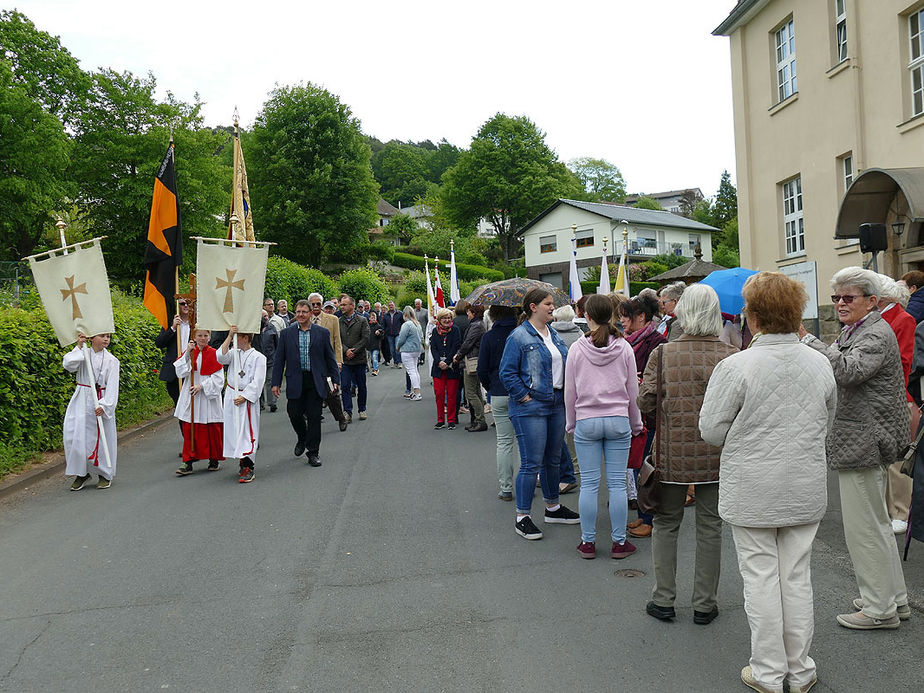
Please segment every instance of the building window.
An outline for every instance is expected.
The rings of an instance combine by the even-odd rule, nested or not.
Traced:
[[[804,234],[803,204],[802,199],[801,177],[797,177],[784,183],[782,187],[783,197],[783,213],[785,233],[786,256],[803,253],[805,249]]]
[[[544,236],[539,238],[540,248],[541,253],[555,252],[557,249],[557,238],[554,234],[549,236]]]
[[[836,57],[837,63],[842,62],[848,58],[847,43],[846,7],[846,0],[835,0],[835,27],[836,49]]]
[[[911,75],[911,94],[912,116],[916,116],[924,113],[924,8],[915,12],[909,16],[910,58],[909,68]]]
[[[794,32],[794,20],[790,20],[775,32],[775,40],[778,98],[780,102],[788,98],[798,91],[797,84],[795,43]]]
[[[576,232],[576,248],[593,247],[594,245],[594,233],[592,229],[583,229]]]
[[[843,165],[844,189],[845,193],[849,189],[853,181],[853,175],[852,156],[848,155],[843,157],[842,161]]]

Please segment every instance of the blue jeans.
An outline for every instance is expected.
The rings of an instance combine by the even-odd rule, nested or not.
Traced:
[[[576,477],[574,473],[574,466],[570,451],[567,446],[567,442],[563,437],[562,444],[560,470],[560,483],[570,484],[572,483],[576,483]]]
[[[378,371],[380,350],[378,349],[374,349],[370,351],[371,358],[372,370]]]
[[[559,471],[561,459],[561,449],[564,435],[565,415],[562,390],[554,390],[552,402],[530,401],[524,404],[518,404],[515,415],[510,417],[517,436],[521,464],[516,480],[516,504],[518,514],[530,514],[539,469],[545,472],[540,478],[544,499],[547,504],[557,504],[559,495]]]
[[[366,372],[366,367],[365,363],[353,365],[343,364],[341,371],[341,395],[343,407],[345,413],[352,414],[353,407],[352,402],[352,385],[357,385],[357,402],[359,411],[362,412],[366,410],[367,395]]]
[[[605,462],[606,475],[609,492],[609,509],[612,541],[622,543],[626,537],[627,504],[626,491],[626,470],[631,438],[631,431],[628,418],[623,416],[609,416],[577,420],[574,436],[582,477],[579,499],[579,512],[581,520],[582,541],[595,542],[598,495],[601,477],[601,465]]]
[[[392,361],[395,365],[400,364],[400,356],[396,347],[396,343],[397,335],[386,335],[386,338],[389,349],[389,354]]]

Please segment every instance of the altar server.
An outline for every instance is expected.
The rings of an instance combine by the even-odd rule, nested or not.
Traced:
[[[224,371],[217,359],[217,351],[209,346],[210,330],[196,329],[186,351],[173,363],[177,376],[185,380],[174,414],[182,423],[184,441],[183,452],[183,462],[175,473],[182,476],[194,473],[192,463],[197,460],[209,459],[208,471],[219,471],[223,458],[223,417],[221,395],[224,384]]]
[[[90,338],[91,350],[90,358],[93,380],[89,377],[86,360],[83,349],[88,337],[78,333],[77,345],[63,357],[63,369],[77,374],[77,386],[67,407],[63,425],[63,438],[67,475],[76,475],[71,487],[72,492],[81,490],[91,478],[91,472],[98,475],[97,489],[106,489],[110,487],[116,468],[117,439],[115,413],[119,391],[119,360],[107,350],[110,340],[110,334],[99,334]],[[108,458],[103,447],[97,416],[101,419],[109,453]],[[96,383],[96,394],[100,404],[96,407],[91,382]]]
[[[229,366],[228,382],[224,397],[223,436],[223,453],[226,458],[236,458],[240,459],[239,483],[248,483],[254,480],[254,459],[259,440],[260,412],[259,401],[266,378],[266,357],[251,346],[252,334],[238,333],[237,325],[232,325],[227,336],[218,352],[217,359],[219,363]],[[229,347],[235,334],[238,334],[238,351],[236,363],[234,349]],[[233,373],[237,367],[237,382]]]

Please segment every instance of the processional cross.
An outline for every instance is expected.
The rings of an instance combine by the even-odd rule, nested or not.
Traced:
[[[195,328],[196,322],[196,278],[195,274],[189,274],[189,290],[186,294],[178,293],[174,294],[174,299],[186,299],[188,308],[188,323],[190,327],[190,336],[192,339],[192,332]],[[178,355],[182,351],[178,346]]]
[[[234,280],[237,270],[235,269],[226,268],[226,273],[227,279],[222,279],[216,276],[216,289],[226,288],[223,313],[233,313],[233,296],[232,291],[235,287],[243,292],[245,280],[241,279],[236,281]]]
[[[77,299],[76,294],[88,294],[86,287],[86,282],[82,283],[75,287],[74,284],[76,274],[65,278],[68,288],[66,289],[59,289],[62,294],[62,301],[66,301],[70,297],[72,308],[72,319],[75,320],[79,318],[83,318]]]

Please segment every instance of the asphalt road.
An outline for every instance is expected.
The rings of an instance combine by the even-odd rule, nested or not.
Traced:
[[[323,427],[322,467],[315,469],[291,454],[295,439],[283,410],[264,416],[255,483],[239,485],[233,460],[219,472],[175,477],[180,432],[172,424],[121,446],[118,473],[111,490],[68,492],[68,480],[59,475],[0,503],[0,689],[12,691],[370,691],[745,691],[737,676],[749,657],[749,634],[730,532],[726,530],[718,619],[705,628],[691,623],[692,517],[687,516],[682,533],[676,622],[660,623],[644,613],[651,585],[650,541],[640,540],[638,554],[622,561],[578,558],[579,526],[547,525],[544,540],[529,543],[513,533],[513,505],[497,501],[493,432],[436,431],[432,392],[416,403],[403,400],[403,373],[386,368],[370,382],[369,421],[356,422],[342,435],[328,417]],[[914,543],[906,572],[915,612],[897,631],[855,632],[838,627],[833,616],[848,610],[857,590],[844,546],[834,482],[829,509],[812,556],[816,629],[812,653],[819,667],[818,691],[920,691],[924,685],[922,589],[924,585],[924,546]],[[597,531],[608,537],[607,514],[601,510]],[[623,568],[643,571],[641,577],[621,577]],[[575,509],[577,494],[563,497]]]

